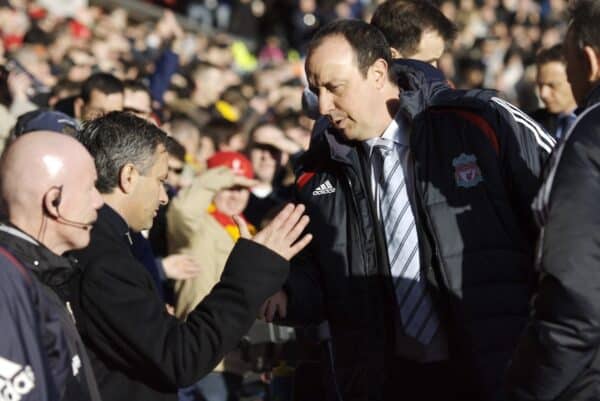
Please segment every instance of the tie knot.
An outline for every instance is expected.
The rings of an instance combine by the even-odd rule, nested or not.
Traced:
[[[373,150],[373,151],[378,153],[383,158],[387,157],[394,148],[394,142],[390,140],[382,138],[379,138],[375,144]]]

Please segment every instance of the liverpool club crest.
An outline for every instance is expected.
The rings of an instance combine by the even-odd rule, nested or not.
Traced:
[[[455,171],[455,178],[457,186],[466,188],[470,188],[475,186],[483,180],[483,178],[475,156],[471,154],[466,154],[462,153],[461,155],[453,159],[452,165],[453,164]]]

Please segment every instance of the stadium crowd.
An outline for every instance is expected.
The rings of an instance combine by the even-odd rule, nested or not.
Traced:
[[[600,37],[585,17],[600,16],[598,0],[574,2],[572,14],[566,0],[174,0],[134,1],[138,8],[83,0],[4,0],[0,4],[0,192],[2,199],[0,234],[1,325],[8,335],[0,343],[0,400],[332,400],[446,399],[451,400],[588,400],[599,379],[595,375],[598,328],[593,326],[596,311],[576,289],[554,260],[572,263],[567,250],[550,258],[560,232],[582,235],[549,208],[550,185],[563,189],[575,181],[556,167],[560,159],[572,160],[581,115],[593,105],[598,64],[577,65],[584,79],[575,86],[572,40],[590,60],[597,56]],[[565,201],[565,207],[578,209],[587,229],[593,230],[592,205]],[[386,197],[399,166],[413,182],[394,190],[390,206]],[[296,326],[296,340],[282,346],[276,338]],[[384,161],[398,144],[399,155],[392,173]],[[560,295],[574,307],[564,314],[555,313]],[[145,7],[161,10],[158,18],[139,11]],[[411,142],[400,134],[409,131],[422,140]],[[454,140],[434,135],[442,129],[452,133]],[[566,282],[563,292],[553,286],[554,280]],[[401,313],[389,312],[394,298]],[[562,362],[573,376],[563,378]],[[581,21],[581,32],[568,21]],[[565,328],[551,324],[565,318]],[[377,156],[384,142],[388,153]],[[449,175],[438,167],[447,162]],[[582,339],[569,330],[583,330]],[[251,333],[268,332],[258,340]],[[567,355],[562,346],[579,352]]]

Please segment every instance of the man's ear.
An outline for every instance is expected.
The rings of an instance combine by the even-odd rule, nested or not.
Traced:
[[[62,195],[60,187],[54,186],[43,195],[42,203],[45,211],[47,215],[48,215],[52,218],[58,218],[59,216],[58,208],[60,204]]]
[[[388,64],[383,58],[379,58],[369,67],[368,74],[371,74],[372,78],[373,78],[376,85],[377,89],[381,89],[385,85],[388,80]]]
[[[587,79],[591,82],[597,82],[600,78],[600,54],[595,51],[593,47],[589,46],[584,46],[583,50],[584,56],[586,60],[586,64],[588,69],[587,74],[588,74]]]
[[[138,179],[140,174],[136,168],[132,163],[126,163],[121,169],[119,175],[119,180],[118,185],[123,193],[128,194],[132,192],[137,184]]]
[[[403,58],[401,54],[396,48],[392,47],[390,47],[391,54],[393,59],[396,59]]]

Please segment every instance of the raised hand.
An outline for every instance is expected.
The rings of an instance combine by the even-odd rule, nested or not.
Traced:
[[[303,214],[305,209],[304,205],[287,204],[284,208],[270,223],[253,237],[250,234],[245,222],[238,216],[233,217],[240,230],[241,236],[243,238],[252,240],[272,250],[287,260],[289,260],[307,246],[313,238],[312,234],[307,234],[299,238],[309,222],[309,217]]]
[[[183,280],[195,277],[202,271],[202,267],[193,259],[190,256],[182,254],[173,254],[162,259],[162,261],[166,276],[171,279],[178,280]]]

